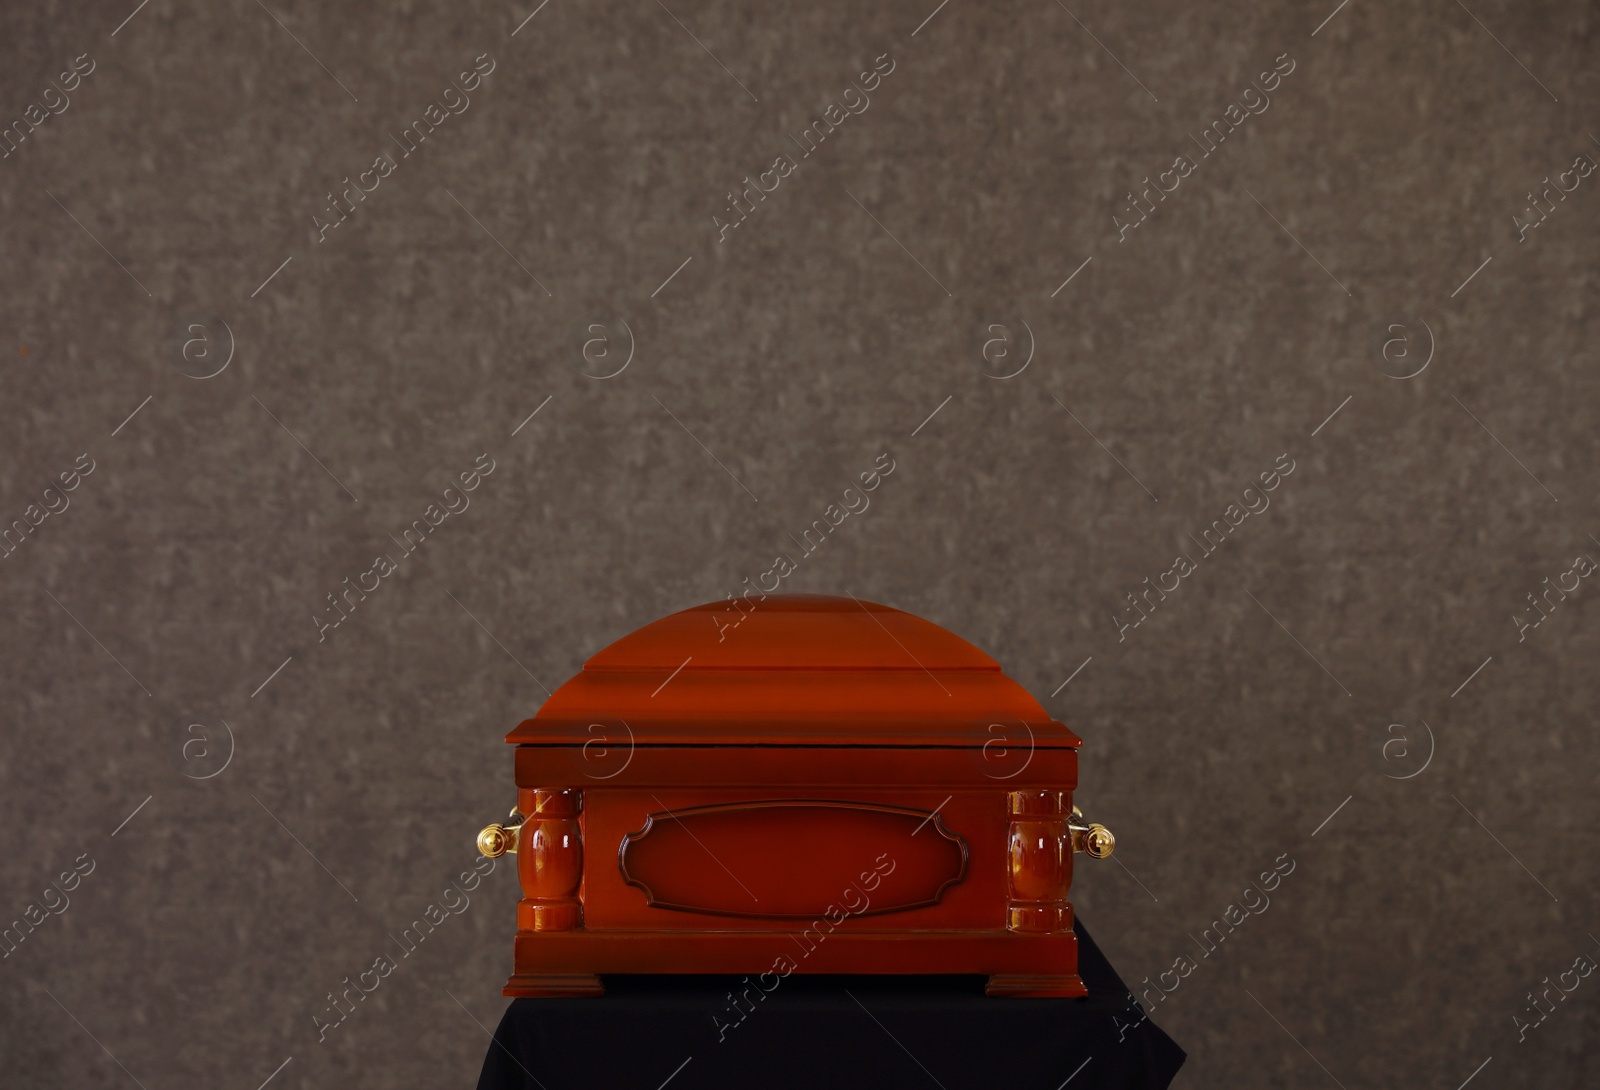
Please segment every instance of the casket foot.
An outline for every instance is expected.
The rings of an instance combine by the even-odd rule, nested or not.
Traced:
[[[985,992],[989,997],[1082,997],[1089,994],[1079,975],[994,974],[988,977]]]
[[[510,977],[503,990],[503,995],[510,997],[549,997],[600,996],[605,993],[600,977],[593,974],[526,974],[518,973]]]

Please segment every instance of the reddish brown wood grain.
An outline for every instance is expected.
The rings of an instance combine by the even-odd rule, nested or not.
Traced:
[[[978,649],[940,627],[897,610],[844,598],[751,595],[742,605],[708,605],[664,618],[604,649],[510,735],[524,824],[518,866],[522,890],[509,996],[599,994],[601,973],[982,973],[996,995],[1081,995],[1071,910],[1072,849],[1067,828],[1081,742]]]
[[[809,920],[823,915],[841,898],[852,916],[866,916],[936,905],[947,888],[965,877],[968,855],[965,840],[949,832],[936,812],[859,802],[767,799],[651,812],[640,830],[625,835],[618,865],[626,883],[644,890],[647,908],[666,908],[688,913],[772,920]],[[738,861],[738,873],[722,862],[725,858]],[[850,843],[848,855],[838,848]]]

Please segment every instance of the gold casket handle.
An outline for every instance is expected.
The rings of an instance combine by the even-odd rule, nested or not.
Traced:
[[[507,824],[496,822],[487,826],[480,831],[476,841],[479,852],[486,858],[496,858],[508,853],[515,854],[518,850],[523,816],[514,807],[510,814],[513,823]]]
[[[1107,827],[1099,823],[1085,821],[1079,808],[1074,804],[1068,826],[1074,852],[1081,852],[1095,859],[1103,859],[1111,856],[1115,848],[1115,837]]]

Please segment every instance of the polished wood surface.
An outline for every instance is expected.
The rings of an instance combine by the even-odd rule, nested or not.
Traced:
[[[590,727],[598,722],[633,736],[636,745],[938,745],[983,746],[989,724],[998,724],[1039,748],[1076,748],[1082,741],[1062,724],[1053,720],[1030,694],[1002,673],[997,662],[963,639],[923,619],[876,604],[822,596],[771,596],[745,604],[746,614],[725,603],[701,606],[655,621],[599,652],[506,739],[513,744],[583,745],[596,737]],[[729,616],[743,617],[736,627],[724,627]]]
[[[823,915],[837,897],[845,897],[852,916],[900,912],[937,904],[945,890],[965,877],[968,855],[965,841],[945,828],[939,814],[932,811],[832,800],[761,800],[657,811],[646,816],[644,827],[624,837],[618,865],[625,882],[644,891],[647,906],[691,913],[771,920],[805,920]],[[738,874],[720,862],[725,859],[739,860]],[[843,843],[852,846],[848,856],[838,849]]]
[[[838,598],[752,595],[744,608],[718,603],[662,618],[597,654],[512,734],[519,807],[527,817],[519,839],[520,904],[509,995],[593,995],[604,973],[982,973],[993,995],[1082,996],[1072,929],[1070,816],[1080,740],[980,651],[936,625],[888,607]]]
[[[582,827],[579,819],[581,794],[575,789],[548,789],[527,791],[518,857],[518,870],[524,896],[518,908],[518,928],[538,932],[573,929],[582,922],[582,906],[579,893],[583,875]]]

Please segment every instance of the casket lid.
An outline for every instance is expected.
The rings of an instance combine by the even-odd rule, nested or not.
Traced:
[[[849,597],[806,595],[752,595],[747,599],[701,605],[654,621],[599,651],[506,739],[515,744],[574,745],[592,738],[591,724],[609,728],[622,724],[637,745],[985,746],[999,737],[1041,748],[1077,748],[1082,740],[1051,716],[987,654],[938,625],[894,608]]]

